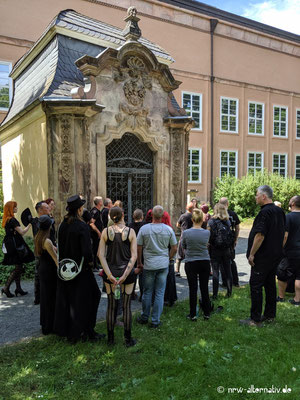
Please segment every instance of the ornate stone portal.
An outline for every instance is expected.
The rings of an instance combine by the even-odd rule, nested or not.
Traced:
[[[184,110],[172,107],[172,91],[178,88],[180,83],[174,79],[167,65],[160,63],[151,51],[139,41],[141,34],[138,25],[139,19],[135,8],[131,7],[125,20],[127,24],[123,32],[126,42],[118,49],[107,48],[95,58],[87,55],[77,60],[76,64],[85,77],[85,86],[72,90],[73,100],[63,103],[53,101],[45,104],[44,108],[48,119],[48,174],[53,193],[48,194],[62,204],[61,209],[57,210],[57,218],[64,213],[65,199],[72,193],[78,192],[86,196],[90,205],[94,195],[108,196],[106,148],[115,139],[120,139],[127,133],[134,135],[142,142],[147,144],[153,153],[153,182],[152,205],[160,204],[170,213],[173,225],[185,206],[187,186],[187,156],[189,131],[193,125],[193,119],[185,115]],[[120,164],[120,169],[127,167]]]

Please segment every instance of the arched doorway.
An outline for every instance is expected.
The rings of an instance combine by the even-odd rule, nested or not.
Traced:
[[[118,199],[122,201],[124,209],[126,222],[132,222],[132,212],[137,208],[143,209],[144,215],[148,209],[152,208],[153,196],[153,154],[147,144],[142,142],[133,134],[127,133],[120,139],[114,139],[106,148],[107,185],[107,196],[114,201]]]

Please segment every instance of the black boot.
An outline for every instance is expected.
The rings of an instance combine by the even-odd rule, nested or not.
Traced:
[[[2,294],[6,294],[6,296],[10,298],[15,296],[9,290],[12,283],[16,278],[18,274],[17,269],[17,265],[16,267],[11,273],[6,282],[4,287],[1,291]]]
[[[135,338],[134,340],[131,336],[131,330],[124,330],[125,344],[126,347],[130,347],[134,346],[137,342]]]
[[[108,331],[108,337],[107,344],[111,346],[115,344],[114,337],[114,331]]]
[[[29,293],[24,291],[23,291],[20,284],[21,276],[24,271],[24,269],[22,265],[17,265],[16,267],[16,271],[15,280],[16,286],[15,295],[17,296],[19,293],[22,297],[23,296]]]

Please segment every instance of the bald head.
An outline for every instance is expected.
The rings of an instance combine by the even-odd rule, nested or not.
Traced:
[[[188,212],[192,213],[192,212],[194,208],[194,204],[195,203],[191,202],[187,204],[186,209]]]
[[[223,205],[228,208],[229,202],[228,203],[228,198],[226,197],[222,197],[219,201],[219,203]]]

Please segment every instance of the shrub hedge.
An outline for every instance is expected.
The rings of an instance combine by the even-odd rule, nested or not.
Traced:
[[[254,175],[249,174],[239,179],[229,176],[225,176],[216,180],[213,195],[214,203],[217,203],[221,197],[227,197],[229,201],[229,208],[235,210],[240,217],[245,218],[251,218],[255,216],[259,210],[259,206],[256,205],[255,196],[257,188],[262,185],[268,185],[272,187],[274,194],[272,199],[282,203],[282,207],[286,213],[288,210],[288,206],[290,198],[295,195],[300,195],[300,181],[290,177],[285,178],[277,174],[270,173],[266,169],[263,173]]]

